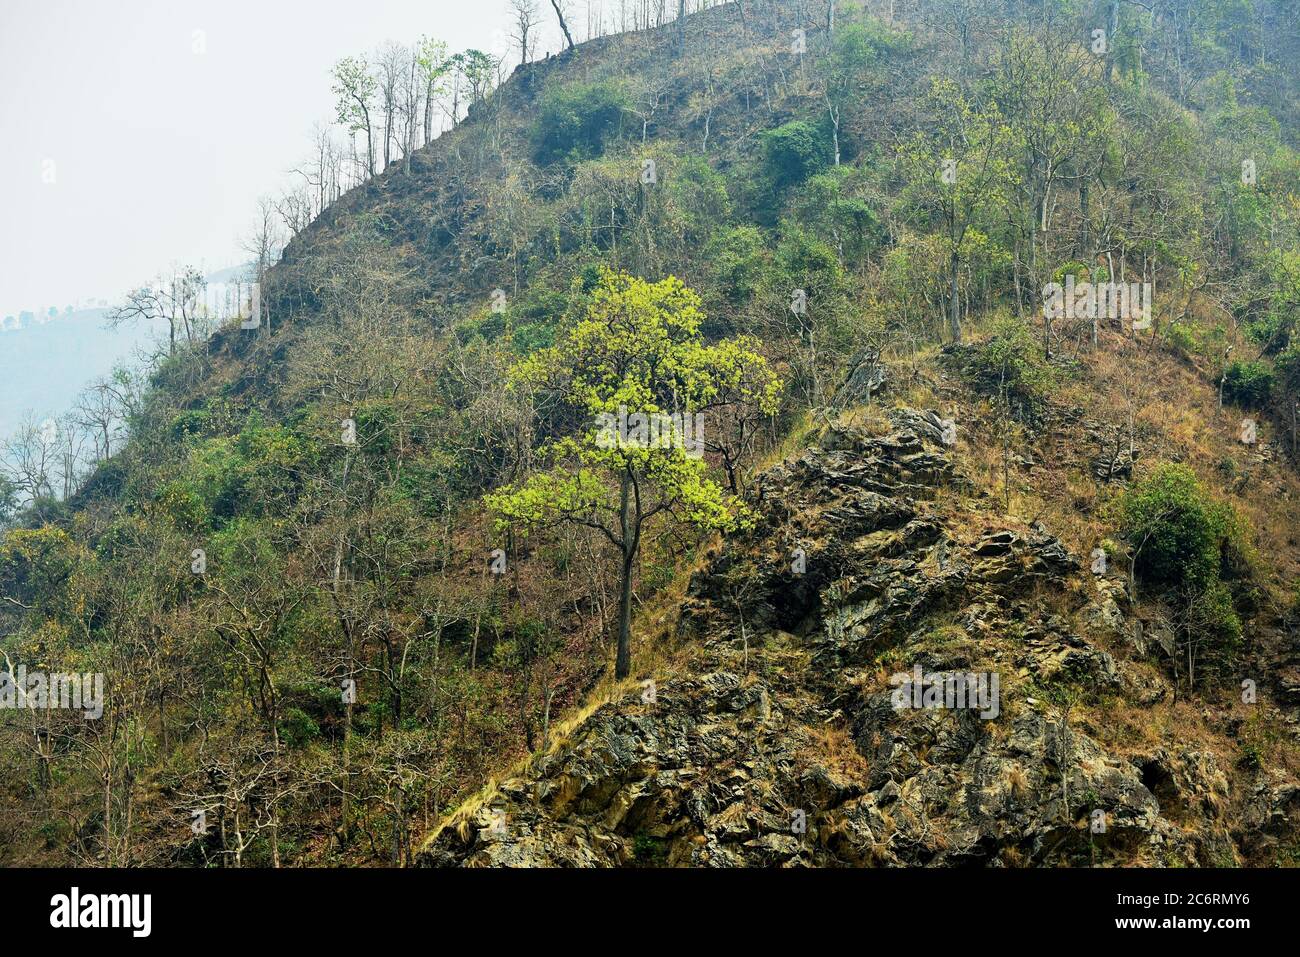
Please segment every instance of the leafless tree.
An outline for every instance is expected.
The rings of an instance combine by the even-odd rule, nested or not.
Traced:
[[[531,61],[539,15],[536,0],[510,0],[513,19],[511,38],[520,50],[520,66],[524,65]]]
[[[391,161],[393,141],[397,133],[397,119],[400,109],[400,91],[406,72],[406,63],[409,53],[399,44],[389,41],[382,46],[377,55],[379,93],[380,91],[384,122],[383,166],[386,170]]]
[[[565,13],[568,5],[566,0],[550,0],[551,5],[556,15],[561,30],[570,49],[575,45],[569,28],[566,20]]]
[[[188,343],[192,346],[206,331],[201,322],[202,300],[206,282],[202,274],[193,266],[185,266],[174,272],[170,279],[159,279],[154,285],[143,287],[129,294],[125,303],[110,312],[107,322],[112,329],[126,322],[166,320],[169,328],[169,354],[175,354],[178,332],[183,332]]]
[[[258,202],[252,231],[244,242],[244,250],[253,257],[254,278],[265,295],[268,271],[279,256],[284,244],[276,219],[278,212],[276,203],[268,197],[262,197]]]

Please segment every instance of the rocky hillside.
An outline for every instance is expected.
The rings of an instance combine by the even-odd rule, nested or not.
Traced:
[[[1296,864],[1300,756],[1300,173],[1296,7],[1280,0],[1182,6],[1027,2],[823,3],[751,0],[702,6],[683,21],[601,37],[499,76],[489,60],[447,131],[336,197],[311,223],[298,216],[280,261],[262,250],[259,322],[182,337],[139,376],[108,384],[85,444],[100,451],[84,480],[57,492],[39,433],[16,445],[14,480],[0,476],[0,651],[18,665],[105,677],[102,722],[63,710],[0,714],[0,864],[231,867],[499,864]],[[366,94],[376,67],[338,50],[340,69]],[[1110,316],[1120,286],[1150,306]],[[689,451],[671,437],[688,416],[702,441]],[[1110,45],[1088,42],[1108,22]]]
[[[1279,842],[1294,842],[1300,817],[1300,787],[1282,772],[1251,785],[1223,756],[1235,750],[1222,733],[1152,744],[1133,737],[1122,715],[1174,709],[1174,687],[1150,669],[1139,623],[1129,615],[1123,576],[1097,573],[1041,525],[1010,524],[983,505],[945,443],[945,424],[936,413],[896,408],[867,427],[833,427],[812,447],[764,473],[755,486],[760,519],[750,534],[716,554],[692,580],[676,637],[693,648],[687,673],[633,687],[597,709],[551,750],[459,811],[430,838],[418,860],[429,866],[732,866],[997,865],[1230,866],[1264,861]],[[999,677],[997,708],[897,707],[888,676],[915,668],[939,677],[985,673]]]

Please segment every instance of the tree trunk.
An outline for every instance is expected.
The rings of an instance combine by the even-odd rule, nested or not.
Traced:
[[[959,258],[955,249],[951,256],[950,267],[950,283],[951,311],[949,319],[949,331],[954,342],[959,342],[962,336],[959,289]]]
[[[623,557],[621,574],[620,619],[615,677],[619,680],[627,678],[630,674],[630,659],[632,592],[632,577],[634,565],[634,557],[625,546]]]
[[[618,641],[615,677],[620,681],[630,675],[630,657],[632,597],[632,580],[636,549],[630,511],[632,507],[630,491],[631,478],[625,473],[622,479],[620,508],[622,559]]]
[[[564,17],[558,0],[550,0],[552,6],[556,14],[561,29],[565,37],[569,49],[572,49],[575,45],[572,37]]]

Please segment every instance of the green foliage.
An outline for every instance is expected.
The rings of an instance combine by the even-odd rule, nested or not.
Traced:
[[[970,351],[964,369],[965,374],[981,391],[991,395],[1006,395],[1008,400],[1025,412],[1036,410],[1049,393],[1054,381],[1053,370],[1043,359],[1039,346],[1026,324],[1012,317],[1004,316],[994,322],[991,333]]]
[[[206,527],[217,528],[238,516],[266,514],[289,496],[314,454],[304,439],[282,426],[265,426],[254,416],[237,436],[213,438],[196,445],[190,453],[180,476],[160,489],[155,501],[179,528],[194,530]]]
[[[782,455],[813,435],[842,366],[862,348],[881,347],[899,389],[926,388],[928,354],[957,290],[954,320],[989,334],[951,351],[980,392],[1031,410],[1044,406],[1056,379],[1043,347],[1107,367],[1111,329],[1092,350],[1085,323],[1059,323],[1045,343],[1037,317],[1019,321],[1050,274],[1154,280],[1164,348],[1217,359],[1229,340],[1204,322],[1211,292],[1256,342],[1266,361],[1234,363],[1226,393],[1269,409],[1280,426],[1300,389],[1300,254],[1295,253],[1300,161],[1287,145],[1300,117],[1287,14],[1274,0],[1203,5],[1174,31],[1139,7],[1121,7],[1113,75],[1084,45],[1093,13],[1053,0],[1042,19],[950,5],[896,19],[926,30],[924,50],[853,3],[837,7],[835,35],[814,29],[803,61],[777,68],[766,15],[715,18],[674,57],[649,34],[611,39],[527,71],[489,101],[493,58],[421,41],[411,77],[474,110],[412,162],[355,191],[302,235],[264,287],[275,323],[258,336],[225,333],[156,362],[143,397],[129,381],[112,384],[132,436],[68,504],[43,499],[14,521],[20,489],[0,478],[0,521],[22,526],[0,542],[0,605],[7,646],[67,664],[100,659],[113,674],[120,721],[107,739],[78,718],[45,754],[18,739],[0,755],[17,782],[3,826],[46,836],[47,854],[202,862],[224,836],[197,843],[157,815],[125,813],[197,789],[225,794],[250,826],[278,813],[282,855],[348,864],[389,851],[476,787],[531,738],[548,698],[557,721],[598,677],[605,579],[593,583],[592,542],[631,553],[638,601],[681,577],[712,530],[737,528],[747,517],[721,452],[736,433]],[[1230,661],[1257,595],[1248,527],[1187,477],[1143,480],[1125,498],[1125,537],[1183,644]],[[706,458],[675,449],[602,444],[599,422],[625,406],[633,413],[704,409]],[[367,166],[368,133],[382,138],[383,106],[374,63],[355,58],[334,68],[335,110]],[[489,519],[510,532],[507,576],[484,572]],[[345,708],[334,680],[345,663],[359,676],[359,704]],[[662,864],[663,842],[636,833],[635,860]],[[498,284],[511,290],[508,309],[489,312],[485,294]],[[243,864],[270,864],[265,837],[246,846]],[[636,164],[651,156],[659,166],[655,187],[639,185]],[[111,771],[113,812],[99,819],[103,772]],[[767,422],[781,399],[776,369],[793,387],[774,429]],[[338,421],[356,419],[359,445],[340,444]],[[1259,184],[1240,183],[1243,156],[1259,162]],[[207,550],[207,574],[189,574],[193,547]],[[951,651],[956,631],[917,633]],[[793,289],[808,293],[806,314],[790,309]],[[38,842],[8,842],[5,863]],[[1063,682],[1041,696],[1068,705]],[[1280,27],[1261,47],[1258,23]],[[807,436],[782,431],[802,415]]]
[[[505,524],[518,523],[527,528],[559,521],[597,524],[612,530],[620,524],[611,517],[620,513],[618,482],[626,478],[644,484],[644,504],[654,512],[672,511],[689,524],[705,529],[733,527],[745,511],[739,502],[728,502],[719,486],[708,478],[704,459],[692,457],[678,444],[663,446],[606,441],[601,418],[632,412],[645,415],[703,411],[731,384],[741,384],[750,368],[765,369],[763,359],[736,342],[705,345],[699,331],[703,318],[698,296],[673,277],[654,283],[606,271],[586,316],[565,328],[557,345],[517,364],[510,377],[517,386],[556,387],[569,406],[587,419],[579,434],[555,439],[544,451],[545,458],[558,464],[518,485],[487,496],[487,505]],[[778,383],[769,375],[753,398],[773,410]],[[659,495],[658,506],[650,506],[652,492]]]
[[[705,257],[710,273],[710,284],[724,304],[735,306],[746,306],[754,300],[762,284],[765,270],[769,267],[769,258],[766,251],[766,240],[762,231],[754,225],[741,225],[720,230],[712,238],[706,248]]]
[[[776,193],[782,194],[830,166],[834,158],[832,142],[823,125],[805,120],[794,120],[779,127],[763,132],[760,137],[767,177]]]
[[[535,157],[539,164],[546,165],[561,161],[571,164],[602,155],[608,139],[619,130],[623,112],[627,104],[626,95],[620,84],[610,81],[561,87],[548,90],[541,99],[538,117],[532,129],[532,139]]]
[[[682,414],[691,418],[695,442],[704,442],[695,420],[711,409],[734,413],[750,404],[768,415],[776,410],[781,385],[749,339],[739,338],[706,345],[700,332],[704,318],[698,295],[673,276],[655,283],[607,270],[591,295],[585,315],[565,327],[556,345],[517,364],[510,374],[512,388],[546,392],[564,409],[562,423],[577,420],[576,432],[566,431],[539,451],[548,468],[484,497],[501,530],[517,527],[526,532],[562,524],[597,529],[620,551],[622,588],[617,677],[626,677],[630,667],[631,574],[644,537],[655,522],[670,521],[679,528],[707,531],[738,528],[748,517],[747,507],[712,479],[701,445],[689,450],[682,423],[654,436],[631,433],[634,418],[644,426],[651,418]]]
[[[1227,508],[1212,501],[1190,468],[1182,464],[1173,463],[1163,465],[1128,491],[1120,502],[1123,533],[1135,550],[1137,572],[1145,581],[1164,586],[1192,585],[1203,589],[1218,579],[1221,565],[1221,548],[1229,529]]]
[[[1261,408],[1270,399],[1275,383],[1275,377],[1272,369],[1266,363],[1258,361],[1242,361],[1238,360],[1231,363],[1225,371],[1223,385],[1225,399],[1250,408]]]
[[[1177,353],[1189,358],[1203,354],[1205,336],[1203,331],[1189,323],[1183,322],[1174,322],[1165,327],[1164,334],[1169,346]]]
[[[1246,524],[1229,505],[1212,501],[1187,465],[1166,463],[1129,490],[1118,504],[1124,533],[1131,546],[1135,573],[1148,583],[1161,588],[1173,606],[1179,626],[1179,644],[1190,668],[1201,674],[1218,672],[1232,665],[1240,651],[1243,634],[1241,612],[1251,612],[1260,604],[1255,584],[1255,562]]]
[[[19,504],[19,490],[17,484],[4,474],[0,474],[0,526],[4,525],[17,511]]]
[[[1206,641],[1218,656],[1230,658],[1237,654],[1241,644],[1243,629],[1232,591],[1226,582],[1216,581],[1195,597],[1192,621],[1199,639]]]
[[[903,30],[891,27],[874,17],[867,17],[858,22],[847,22],[838,27],[835,34],[832,52],[832,70],[835,75],[857,78],[876,67],[889,57],[913,49],[913,40],[910,34]]]
[[[410,461],[402,471],[399,481],[400,492],[408,498],[419,513],[428,516],[440,515],[450,502],[457,498],[457,490],[464,480],[464,463],[448,451],[437,449]]]
[[[795,217],[802,227],[830,241],[848,262],[859,262],[880,248],[887,241],[887,231],[879,209],[868,196],[877,189],[871,168],[842,165],[812,176],[794,196],[791,203]]]
[[[280,736],[285,745],[292,749],[300,749],[309,744],[320,736],[320,727],[313,718],[304,711],[298,708],[287,708],[280,723]]]
[[[167,434],[172,441],[183,442],[189,438],[205,434],[211,427],[211,414],[205,409],[184,410],[177,414],[167,428]]]
[[[61,528],[46,526],[32,529],[13,529],[0,538],[0,592],[30,607],[52,611],[64,607],[73,596],[72,584],[86,557],[80,546]]]
[[[671,157],[659,164],[663,172],[662,187],[667,199],[667,212],[662,227],[669,236],[679,237],[681,242],[696,245],[703,245],[720,225],[730,219],[732,212],[726,177],[715,169],[702,156]]]
[[[1296,338],[1278,355],[1275,363],[1276,381],[1287,394],[1291,397],[1293,401],[1300,400],[1300,338]]]
[[[827,299],[845,290],[845,277],[835,249],[819,235],[793,225],[785,228],[775,254],[775,266],[780,275],[776,282],[777,288],[788,295],[788,289],[804,288],[811,303],[821,299]]]
[[[530,287],[508,310],[508,316],[513,326],[511,337],[511,348],[516,355],[525,356],[553,344],[557,325],[569,307],[569,297],[562,292],[543,287],[536,288]]]
[[[665,865],[667,860],[667,848],[664,841],[642,832],[635,835],[633,843],[633,855],[639,865],[645,867],[661,867]]]

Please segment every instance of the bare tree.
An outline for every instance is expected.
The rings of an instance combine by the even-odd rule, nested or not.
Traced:
[[[389,41],[382,46],[377,54],[378,74],[378,86],[382,104],[384,128],[383,157],[383,168],[387,168],[391,161],[393,141],[397,131],[396,122],[399,111],[399,90],[405,74],[405,63],[408,52],[399,44]]]
[[[200,324],[203,291],[206,287],[206,281],[201,273],[191,265],[174,272],[170,280],[159,279],[154,285],[143,287],[128,294],[126,302],[110,312],[107,321],[110,328],[115,328],[126,322],[166,320],[169,328],[169,354],[175,354],[178,331],[183,331],[188,343],[192,346],[201,333],[205,333]]]
[[[513,32],[510,37],[520,49],[520,66],[526,65],[532,58],[535,30],[538,24],[539,11],[535,0],[511,0],[511,7],[513,18]]]
[[[561,30],[570,50],[575,46],[573,39],[566,21],[565,12],[567,5],[567,0],[550,0],[551,5],[556,15]]]
[[[416,147],[417,133],[421,123],[421,104],[425,86],[420,73],[419,59],[416,50],[404,50],[403,70],[399,100],[401,143],[404,171],[408,176],[411,171],[411,157]]]
[[[283,239],[276,221],[277,207],[274,201],[263,196],[259,201],[252,231],[244,243],[244,249],[253,257],[254,279],[265,293],[267,275],[271,266],[278,257],[283,246]]]
[[[53,483],[57,449],[57,430],[51,428],[52,422],[38,422],[30,413],[15,433],[0,445],[0,457],[14,485],[22,495],[33,500],[52,497],[54,493]]]
[[[80,395],[73,410],[78,427],[84,430],[93,446],[95,464],[101,462],[111,456],[114,445],[121,437],[120,431],[123,424],[121,408],[115,396],[114,385],[110,379],[100,378],[91,383]]]

